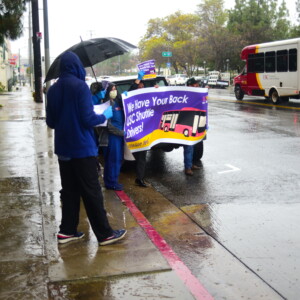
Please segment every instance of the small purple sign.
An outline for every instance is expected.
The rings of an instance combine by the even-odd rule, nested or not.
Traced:
[[[155,78],[156,77],[155,64],[155,60],[152,59],[141,63],[137,65],[137,66],[140,71],[144,71],[145,75],[144,75],[143,79],[151,78]]]

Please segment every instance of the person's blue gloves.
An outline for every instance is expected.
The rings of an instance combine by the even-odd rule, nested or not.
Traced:
[[[101,99],[104,99],[105,97],[106,91],[104,90],[99,91],[96,95]]]
[[[138,80],[142,80],[145,74],[145,72],[143,71],[139,71],[138,74]]]
[[[101,100],[105,98],[106,91],[105,90],[101,90],[103,91],[100,91],[96,94],[92,96],[93,104],[96,105],[101,103],[100,99]]]
[[[103,113],[103,115],[107,118],[105,119],[110,119],[113,115],[112,107],[110,105]]]
[[[125,91],[123,93],[127,98],[128,93],[129,92]]]

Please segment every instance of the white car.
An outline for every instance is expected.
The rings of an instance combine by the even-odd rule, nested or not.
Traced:
[[[175,74],[167,77],[167,82],[168,80],[169,85],[173,86],[180,85],[185,85],[186,82],[188,78],[187,79],[187,75],[183,74]]]

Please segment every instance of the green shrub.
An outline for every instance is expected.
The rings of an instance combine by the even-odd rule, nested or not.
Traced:
[[[0,81],[0,92],[1,92],[5,91],[5,87]]]

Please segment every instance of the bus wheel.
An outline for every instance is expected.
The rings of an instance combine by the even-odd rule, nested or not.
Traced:
[[[241,85],[236,85],[235,88],[235,96],[237,100],[243,100],[244,96],[244,93],[240,86]]]
[[[189,133],[188,129],[186,129],[183,131],[183,135],[186,137],[190,136],[189,135]]]
[[[270,97],[272,102],[275,104],[279,103],[280,102],[280,98],[278,94],[277,90],[273,89],[271,92],[271,93]]]

